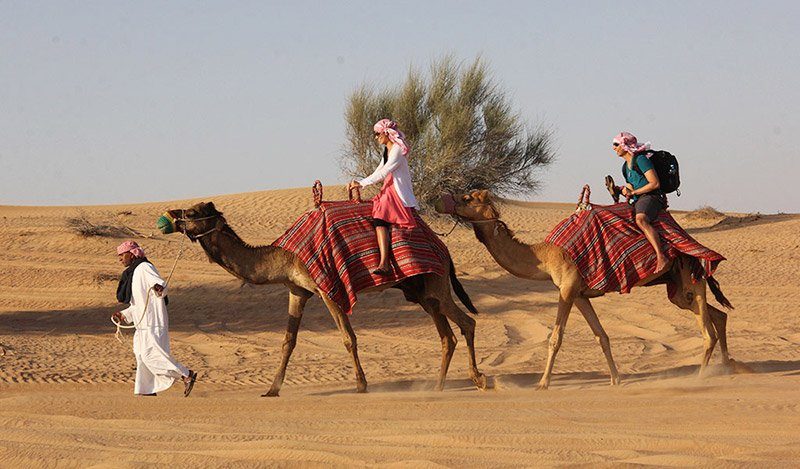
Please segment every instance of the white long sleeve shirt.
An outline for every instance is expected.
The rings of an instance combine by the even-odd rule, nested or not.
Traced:
[[[408,163],[407,155],[402,155],[400,145],[393,145],[391,150],[388,153],[387,161],[384,163],[382,158],[380,164],[371,175],[358,181],[362,187],[383,181],[388,174],[392,173],[394,182],[394,189],[405,207],[413,208],[417,208],[418,204],[413,192],[412,180]]]

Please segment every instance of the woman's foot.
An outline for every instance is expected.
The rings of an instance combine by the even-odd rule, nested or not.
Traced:
[[[665,257],[661,257],[657,258],[657,261],[654,273],[659,274],[661,274],[665,272],[668,266],[669,260]]]
[[[379,267],[375,269],[372,273],[375,275],[382,276],[387,276],[391,275],[391,271],[388,267],[384,267],[380,266]]]

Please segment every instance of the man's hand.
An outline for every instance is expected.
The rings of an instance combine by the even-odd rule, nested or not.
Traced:
[[[127,323],[127,321],[125,317],[121,312],[117,311],[112,314],[111,318],[117,321],[118,323],[123,324]]]
[[[153,287],[153,289],[157,295],[157,296],[161,297],[164,291],[164,287],[163,286],[159,284],[155,284]]]
[[[633,190],[631,186],[626,184],[626,185],[622,187],[622,194],[627,198],[631,198],[634,194],[633,195]]]

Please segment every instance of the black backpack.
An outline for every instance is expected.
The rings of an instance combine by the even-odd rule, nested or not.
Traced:
[[[677,196],[681,196],[679,188],[680,184],[679,165],[676,157],[670,153],[664,150],[647,150],[645,156],[649,159],[653,165],[660,183],[659,191],[665,194],[675,192]],[[635,157],[633,161],[632,169],[644,177],[644,174],[638,166]]]

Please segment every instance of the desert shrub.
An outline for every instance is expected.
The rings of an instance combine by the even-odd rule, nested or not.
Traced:
[[[404,83],[381,90],[363,84],[348,97],[346,113],[346,143],[342,157],[343,169],[348,176],[363,176],[371,173],[381,158],[381,149],[374,138],[372,127],[375,122],[386,117],[396,121],[412,147],[410,163],[415,193],[424,209],[443,191],[462,192],[474,189],[488,189],[500,196],[535,192],[541,184],[536,171],[554,160],[551,132],[541,127],[530,128],[513,109],[507,95],[492,78],[485,62],[478,57],[469,65],[456,62],[451,56],[432,62],[428,74],[411,68]]]

